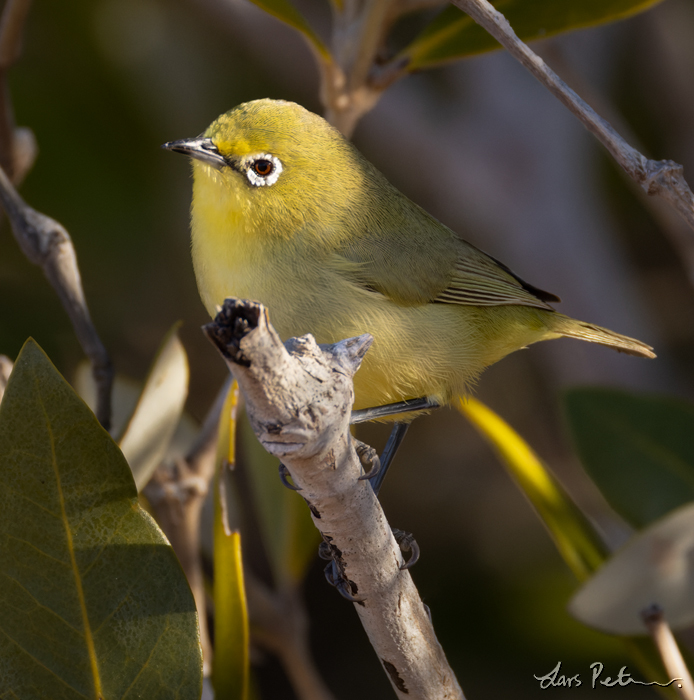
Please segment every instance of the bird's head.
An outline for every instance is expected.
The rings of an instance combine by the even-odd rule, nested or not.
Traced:
[[[285,236],[304,227],[341,230],[339,224],[357,207],[373,169],[340,133],[320,117],[291,102],[262,99],[240,105],[216,119],[200,137],[166,143],[163,147],[190,156],[194,161],[194,219],[197,206],[217,211],[217,217],[225,217],[236,225],[243,223],[254,229],[257,235],[261,230]]]

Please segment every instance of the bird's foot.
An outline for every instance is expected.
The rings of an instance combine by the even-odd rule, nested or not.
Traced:
[[[344,566],[339,551],[325,539],[319,546],[318,555],[323,559],[329,561],[324,570],[326,579],[330,585],[336,588],[340,595],[351,602],[358,603],[362,603],[364,599],[354,595],[356,592],[356,584],[347,578],[344,571]]]
[[[354,603],[362,603],[364,599],[356,595],[356,584],[347,578],[344,569],[341,553],[335,546],[331,544],[329,538],[323,540],[319,546],[318,553],[320,558],[328,562],[324,570],[325,578],[331,586],[335,587],[342,597]],[[420,549],[412,534],[393,527],[392,532],[402,552],[411,552],[411,556],[399,568],[403,570],[411,568],[420,558]]]

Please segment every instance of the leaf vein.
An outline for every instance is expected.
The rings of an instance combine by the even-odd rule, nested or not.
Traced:
[[[36,606],[46,611],[64,623],[68,628],[72,630],[81,637],[83,637],[83,631],[77,628],[76,628],[54,610],[45,605],[18,580],[4,572],[0,572],[6,578],[15,583],[35,602]],[[6,605],[14,609],[20,610],[17,607],[10,604],[6,601]]]
[[[16,640],[9,635],[1,626],[0,631],[13,645],[19,649],[41,667],[54,677],[66,687],[74,691],[82,697],[86,697],[82,692],[70,684],[53,670],[47,666],[28,651]]]
[[[53,467],[61,512],[76,588],[81,611],[84,629],[84,636],[93,677],[95,697],[103,697],[101,682],[93,640],[91,632],[85,598],[80,573],[75,554],[70,525],[66,510],[59,467],[57,458],[55,437],[47,410],[44,404],[38,377],[36,377],[36,392],[38,401],[44,414],[46,429],[50,444]]]

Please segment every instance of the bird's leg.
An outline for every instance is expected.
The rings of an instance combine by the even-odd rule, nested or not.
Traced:
[[[357,442],[356,451],[364,467],[371,466],[370,470],[358,478],[362,480],[369,480],[376,495],[378,495],[383,481],[395,455],[402,442],[409,427],[409,422],[396,422],[389,437],[380,460],[373,449],[361,442]],[[350,422],[354,424],[407,412],[425,411],[440,407],[438,403],[427,398],[423,397],[386,405],[353,411]]]
[[[374,462],[374,468],[371,472],[360,477],[360,479],[367,479],[369,480],[375,494],[378,495],[383,481],[395,455],[403,440],[411,423],[402,423],[396,422],[392,430],[381,457],[379,461],[379,468],[375,470],[376,464]],[[360,454],[358,448],[356,453]]]
[[[375,493],[378,494],[385,475],[409,427],[409,423],[396,422],[380,459],[374,449],[360,441],[356,441],[355,448],[366,473],[358,478],[362,480],[369,479]],[[386,405],[352,411],[350,425],[408,412],[425,411],[440,407],[438,403],[422,396],[422,398],[412,399]],[[300,487],[293,486],[288,480],[289,473],[285,466],[280,463],[279,468],[280,477],[283,485],[292,490],[301,490]]]
[[[358,440],[355,448],[362,464],[368,471],[359,478],[370,480],[375,493],[378,494],[385,475],[409,427],[409,423],[396,423],[384,449],[383,456],[380,460],[375,450]],[[352,411],[350,425],[408,412],[428,411],[441,406],[427,397],[417,398],[385,405]],[[288,480],[289,473],[285,466],[280,463],[279,468],[280,478],[284,486],[292,490],[301,490],[300,487],[293,486]]]
[[[378,495],[383,481],[395,455],[406,434],[411,423],[395,423],[380,459],[377,454],[375,449],[359,441],[356,441],[355,449],[365,469],[370,466],[370,470],[359,478],[363,480],[368,479],[375,494]],[[420,554],[420,549],[413,535],[408,532],[393,528],[393,534],[403,554],[411,552],[410,558],[406,560],[400,568],[402,570],[410,568],[418,561]]]
[[[385,405],[352,411],[350,424],[355,424],[399,414],[402,413],[424,411],[440,407],[438,403],[423,396],[422,398],[412,399]]]
[[[410,423],[396,422],[389,437],[380,460],[374,449],[358,441],[355,447],[363,466],[371,468],[359,479],[368,479],[375,494],[378,495],[383,481],[396,453],[402,442],[409,427]],[[424,397],[376,407],[358,410],[352,412],[350,423],[354,424],[404,413],[430,410],[439,407],[439,403]],[[402,569],[410,568],[418,561],[420,554],[419,546],[411,533],[393,528],[393,534],[403,554],[411,552],[410,558],[402,565]],[[330,575],[326,568],[326,576]]]

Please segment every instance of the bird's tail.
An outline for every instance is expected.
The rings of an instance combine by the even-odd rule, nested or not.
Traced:
[[[595,325],[576,320],[559,313],[551,314],[550,329],[562,336],[580,339],[614,348],[620,352],[636,356],[651,358],[656,357],[652,347],[642,342]]]

